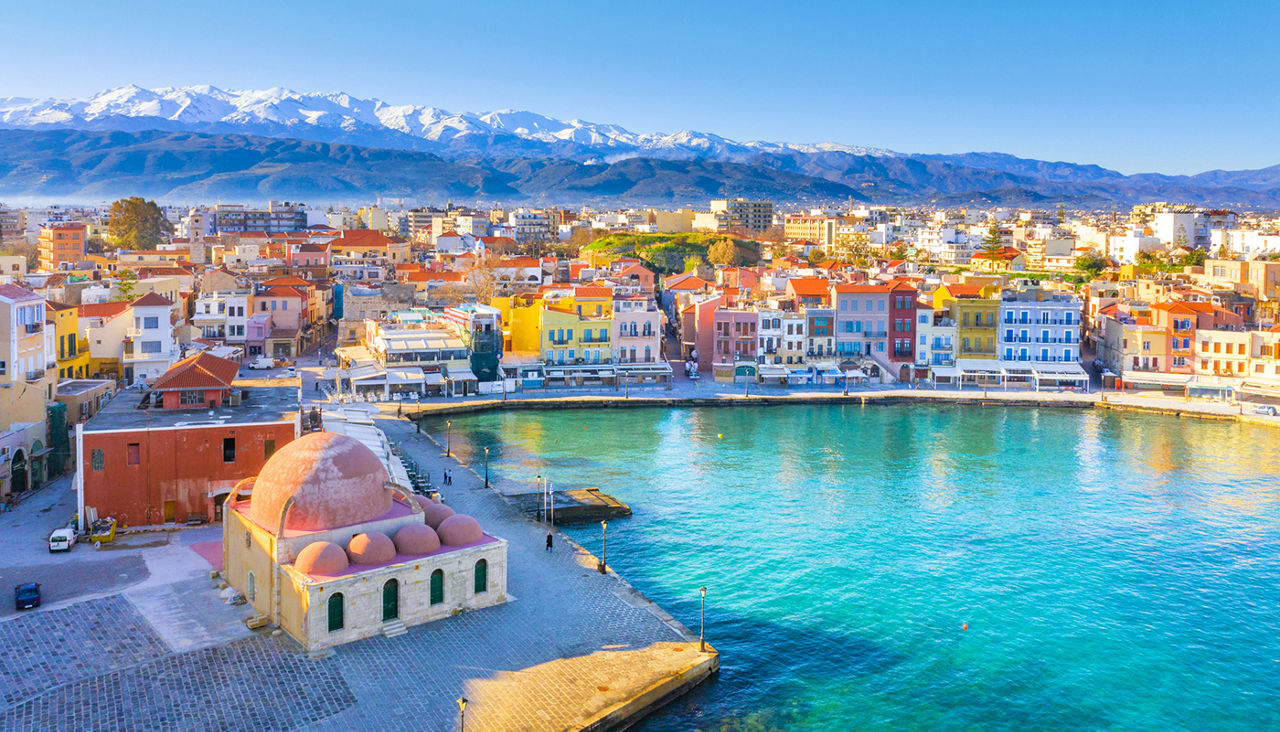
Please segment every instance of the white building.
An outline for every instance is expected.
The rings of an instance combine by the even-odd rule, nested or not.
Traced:
[[[134,383],[138,380],[155,378],[166,372],[170,366],[181,358],[172,317],[173,302],[155,293],[149,293],[132,302],[133,326],[126,328],[123,355],[124,376],[127,382]]]
[[[1080,335],[1082,312],[1082,300],[1070,293],[1027,288],[1016,291],[1007,291],[1002,294],[999,317],[998,352],[1002,361],[1019,362],[1053,363],[1057,362],[1074,363],[1080,359]]]

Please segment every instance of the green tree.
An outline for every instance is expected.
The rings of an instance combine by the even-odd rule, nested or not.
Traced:
[[[708,250],[707,258],[710,263],[720,265],[731,265],[736,264],[739,258],[737,247],[731,238],[726,237],[718,240],[711,245]]]
[[[166,241],[173,232],[173,226],[164,216],[159,206],[153,201],[147,201],[137,196],[115,201],[109,210],[107,234],[112,243],[123,248],[153,250]]]
[[[1003,241],[998,223],[993,220],[986,234],[983,239],[983,249],[986,251],[993,251],[1000,250],[1003,246]]]
[[[1152,252],[1144,251],[1140,251],[1136,257],[1136,263],[1145,266],[1153,266],[1161,264],[1160,258]]]
[[[905,260],[909,258],[909,253],[904,243],[899,241],[890,253],[890,258],[894,260]]]
[[[697,255],[689,255],[684,258],[683,265],[683,272],[689,272],[694,270],[698,267],[702,265],[703,261],[701,257]]]
[[[1098,253],[1090,251],[1078,256],[1075,261],[1075,268],[1091,277],[1095,277],[1103,271],[1108,265],[1107,259]]]
[[[1184,255],[1181,262],[1182,266],[1203,266],[1206,259],[1206,251],[1199,249],[1195,249]]]
[[[1058,207],[1057,216],[1057,220],[1059,225],[1064,225],[1066,221],[1066,217],[1065,206],[1063,203],[1059,203]]]
[[[132,300],[138,279],[136,273],[130,269],[125,269],[118,272],[116,276],[116,287],[122,300]]]

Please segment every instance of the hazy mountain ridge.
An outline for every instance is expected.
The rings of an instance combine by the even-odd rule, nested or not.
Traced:
[[[0,99],[0,194],[9,198],[98,197],[137,192],[170,200],[295,197],[321,201],[362,200],[374,195],[571,203],[613,200],[636,204],[704,204],[707,197],[734,195],[767,197],[783,202],[827,202],[850,199],[890,202],[1025,204],[1042,201],[1094,206],[1118,206],[1152,200],[1267,208],[1280,206],[1280,165],[1249,171],[1208,171],[1194,176],[1127,175],[1095,165],[1027,159],[1001,153],[911,154],[832,143],[809,145],[754,141],[739,142],[709,133],[637,134],[617,125],[558,120],[538,113],[508,110],[457,114],[429,106],[395,105],[342,93],[302,94],[286,89],[228,91],[206,86],[149,90],[130,85],[81,100]]]

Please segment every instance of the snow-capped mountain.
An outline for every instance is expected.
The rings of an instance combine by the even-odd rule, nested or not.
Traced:
[[[25,129],[156,130],[256,135],[429,151],[448,156],[484,154],[520,157],[532,155],[585,160],[643,156],[670,159],[706,159],[741,162],[772,154],[815,154],[835,152],[876,156],[892,155],[891,151],[832,143],[796,144],[757,141],[739,142],[708,133],[685,131],[668,134],[637,134],[616,125],[573,120],[565,121],[528,111],[502,110],[482,114],[454,113],[436,107],[392,104],[380,100],[358,98],[345,93],[302,93],[282,88],[232,91],[206,86],[148,89],[130,85],[78,100],[10,98],[0,99],[0,127]]]

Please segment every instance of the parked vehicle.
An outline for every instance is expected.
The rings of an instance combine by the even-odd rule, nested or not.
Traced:
[[[1270,405],[1262,405],[1255,407],[1254,413],[1270,416],[1277,416],[1277,407]]]
[[[62,528],[52,532],[48,540],[49,553],[69,551],[76,543],[76,536],[74,531],[69,528]]]
[[[275,367],[275,361],[267,356],[261,356],[249,363],[248,368],[255,370],[267,370]]]
[[[31,609],[39,607],[41,603],[41,585],[38,583],[25,583],[15,586],[15,610],[19,611],[27,609]]]

